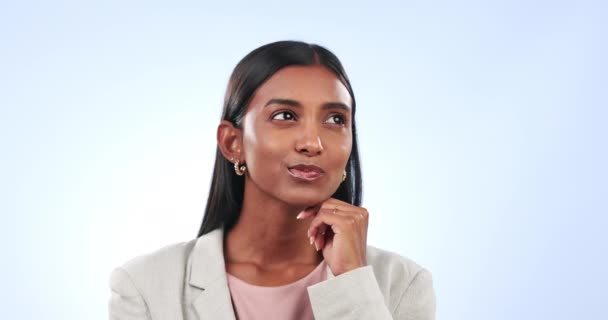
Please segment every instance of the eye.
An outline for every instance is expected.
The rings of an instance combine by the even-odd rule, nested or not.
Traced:
[[[332,114],[328,119],[329,122],[332,123],[342,125],[344,125],[346,121],[345,122],[345,117],[339,114]]]
[[[293,120],[295,119],[295,115],[292,113],[288,111],[281,111],[276,113],[270,118],[274,120],[286,121]]]

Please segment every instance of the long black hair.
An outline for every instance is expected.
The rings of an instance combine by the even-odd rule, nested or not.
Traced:
[[[225,96],[222,116],[222,120],[230,121],[235,127],[240,128],[248,105],[254,93],[265,81],[282,68],[294,65],[306,66],[321,65],[333,71],[349,92],[352,102],[352,147],[346,168],[347,178],[339,187],[332,197],[359,206],[362,198],[362,184],[360,163],[357,140],[355,117],[356,106],[354,94],[351,85],[339,59],[330,51],[318,45],[295,41],[280,41],[264,45],[254,50],[244,57],[236,66],[230,78]],[[228,230],[235,224],[239,217],[243,202],[245,176],[239,176],[235,174],[233,164],[224,158],[218,147],[216,151],[214,170],[205,212],[199,232],[198,237],[222,226]]]

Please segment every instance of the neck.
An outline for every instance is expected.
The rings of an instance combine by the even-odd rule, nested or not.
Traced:
[[[311,219],[299,220],[295,217],[306,207],[302,206],[293,206],[269,196],[254,186],[250,181],[246,181],[243,205],[238,222],[226,233],[225,242],[225,258],[228,263],[251,263],[261,266],[283,266],[291,264],[318,264],[322,259],[322,253],[316,251],[313,245],[310,245],[307,235],[307,231],[310,225]]]

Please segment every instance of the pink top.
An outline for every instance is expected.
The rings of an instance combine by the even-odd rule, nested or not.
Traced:
[[[287,285],[271,287],[252,285],[228,273],[227,272],[228,284],[232,298],[232,302],[236,313],[237,319],[243,319],[252,320],[261,319],[265,320],[270,319],[314,319],[312,310],[307,291],[307,287],[323,281],[327,279],[326,264],[324,259],[314,270],[303,278]]]

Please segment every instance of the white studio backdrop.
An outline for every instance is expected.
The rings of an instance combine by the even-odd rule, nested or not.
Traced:
[[[607,169],[607,5],[600,1],[496,1],[310,2],[225,3],[137,1],[60,2],[4,1],[0,4],[0,210],[2,221],[2,285],[0,312],[1,319],[107,319],[108,277],[112,268],[135,256],[169,244],[194,238],[202,218],[215,152],[215,134],[226,84],[233,67],[246,53],[263,44],[288,38],[325,45],[340,57],[352,81],[358,105],[357,115],[364,181],[364,204],[371,214],[368,243],[414,259],[433,273],[438,304],[437,319],[606,319],[608,178]]]

